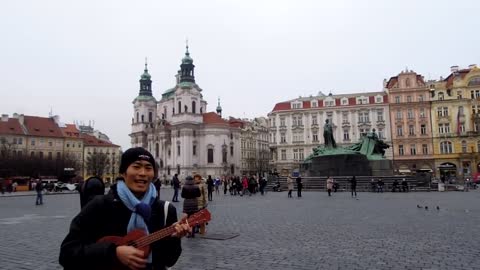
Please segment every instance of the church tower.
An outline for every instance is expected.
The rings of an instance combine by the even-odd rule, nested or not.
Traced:
[[[143,73],[139,81],[140,85],[139,95],[135,98],[133,102],[134,106],[134,114],[132,120],[132,132],[130,135],[131,139],[131,143],[133,147],[143,147],[147,149],[148,145],[147,135],[154,127],[156,116],[156,109],[157,103],[156,99],[152,96],[152,83],[151,76],[148,72],[148,64],[145,60],[145,68]]]
[[[195,83],[194,70],[195,66],[193,64],[193,60],[190,56],[188,44],[186,46],[186,50],[184,58],[183,57],[181,66],[180,75],[180,82],[190,82]]]

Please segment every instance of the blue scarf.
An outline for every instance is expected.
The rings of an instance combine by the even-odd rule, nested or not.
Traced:
[[[117,181],[117,192],[119,197],[126,207],[132,211],[132,214],[129,221],[127,228],[127,233],[133,230],[138,229],[143,229],[148,235],[149,233],[148,228],[146,222],[150,219],[151,213],[151,206],[155,200],[157,196],[157,192],[155,186],[151,182],[148,189],[141,201],[130,191],[124,181]],[[148,262],[151,263],[151,251],[148,257]]]

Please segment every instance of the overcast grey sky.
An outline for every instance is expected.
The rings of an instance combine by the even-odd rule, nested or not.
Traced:
[[[0,8],[0,112],[11,115],[15,112],[46,117],[51,109],[65,122],[94,120],[96,128],[109,135],[111,139],[125,149],[130,146],[129,134],[133,108],[132,101],[139,93],[139,79],[144,67],[144,60],[147,56],[153,83],[154,96],[158,99],[165,90],[174,86],[176,73],[185,50],[185,38],[189,39],[190,51],[196,66],[196,81],[202,89],[210,111],[214,111],[219,96],[225,116],[246,117],[266,116],[276,103],[301,96],[315,95],[319,91],[334,94],[382,90],[382,79],[394,76],[407,67],[424,75],[427,80],[448,75],[450,66],[457,65],[464,67],[474,63],[479,64],[479,24],[480,1],[408,0],[338,0],[334,1],[312,0],[265,0],[119,1],[17,0],[1,2]]]

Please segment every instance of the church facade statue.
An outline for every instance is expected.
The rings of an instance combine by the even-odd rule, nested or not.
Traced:
[[[327,149],[327,147],[331,148],[335,148],[337,147],[336,144],[333,134],[333,127],[328,118],[325,121],[323,134],[325,146]]]

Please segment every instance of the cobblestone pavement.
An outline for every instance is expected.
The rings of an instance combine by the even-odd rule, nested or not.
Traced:
[[[348,193],[336,193],[330,198],[323,192],[304,192],[303,198],[288,199],[286,192],[276,193],[269,192],[266,196],[255,195],[251,197],[215,196],[209,207],[214,217],[207,228],[207,233],[240,234],[235,238],[227,240],[183,239],[183,254],[173,269],[249,269],[473,269],[480,269],[480,191],[467,192],[429,193],[359,193],[359,200],[352,199]],[[61,269],[58,263],[59,246],[67,232],[70,221],[79,209],[78,193],[54,196],[44,196],[45,206],[34,206],[35,196],[0,197],[0,269]],[[171,199],[172,189],[162,190],[162,197]],[[423,206],[427,205],[429,209],[417,208],[417,204]],[[175,203],[180,211],[181,204]]]

